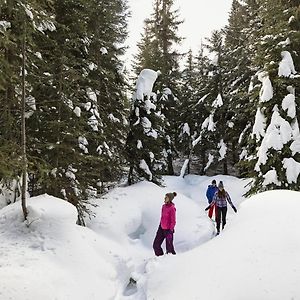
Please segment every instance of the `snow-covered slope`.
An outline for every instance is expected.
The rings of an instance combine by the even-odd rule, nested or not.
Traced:
[[[66,201],[46,195],[30,198],[28,205],[30,226],[28,228],[22,220],[22,214],[19,202],[0,210],[0,300],[6,300],[11,299],[15,300],[28,299],[32,300],[75,299],[99,299],[99,295],[103,295],[103,299],[113,299],[117,288],[117,273],[113,264],[108,261],[112,260],[108,250],[112,243],[88,229],[76,225],[77,215],[76,209]]]
[[[265,300],[300,299],[299,279],[300,275],[300,236],[299,232],[300,224],[299,214],[300,206],[300,193],[289,191],[271,191],[254,196],[243,203],[236,218],[229,224],[222,234],[204,245],[176,257],[165,257],[151,261],[148,267],[147,299],[158,299],[162,300],[175,299],[207,299],[211,300],[232,299],[239,299],[246,300],[261,299]]]
[[[65,300],[100,300],[179,300],[184,299],[235,300],[261,299],[265,300],[300,299],[300,291],[296,282],[300,276],[300,242],[298,230],[300,223],[298,212],[300,208],[300,193],[289,191],[275,191],[262,193],[244,201],[243,195],[247,181],[228,176],[214,176],[217,181],[222,180],[238,210],[236,215],[229,206],[226,226],[219,236],[214,238],[214,223],[209,220],[204,209],[207,205],[205,194],[207,186],[213,178],[202,176],[186,176],[185,178],[173,177],[165,177],[165,187],[159,187],[146,181],[129,187],[121,187],[113,190],[103,199],[93,200],[97,206],[93,209],[97,217],[87,220],[88,229],[75,225],[77,217],[75,208],[64,201],[47,195],[31,198],[29,204],[30,227],[26,226],[22,219],[20,202],[0,209],[0,300],[48,299]],[[161,207],[165,193],[175,191],[179,194],[174,200],[177,210],[177,223],[175,229],[175,242],[176,256],[170,255],[155,257],[152,248],[152,243],[159,223]]]

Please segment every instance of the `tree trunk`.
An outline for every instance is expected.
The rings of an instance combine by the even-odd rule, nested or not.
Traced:
[[[133,166],[131,165],[129,170],[128,179],[128,184],[129,186],[133,184],[132,180],[133,172]]]
[[[228,170],[227,159],[224,159],[223,164],[223,173],[224,175],[228,175]]]
[[[25,102],[26,98],[25,91],[25,67],[26,63],[25,48],[25,42],[26,31],[24,28],[24,35],[22,43],[22,94],[21,115],[21,134],[22,156],[22,182],[21,197],[22,207],[24,218],[26,221],[28,213],[26,206],[26,196],[27,176],[27,167],[26,146],[26,134],[25,107]]]
[[[202,166],[200,171],[200,175],[205,175],[205,163],[206,155],[205,150],[202,150],[201,153],[201,164]]]
[[[168,175],[174,175],[173,160],[172,154],[168,154],[167,160],[168,170]]]
[[[232,146],[232,165],[235,166],[238,161],[239,157],[238,159],[238,156],[236,144],[238,144],[238,142],[237,141],[233,141]]]

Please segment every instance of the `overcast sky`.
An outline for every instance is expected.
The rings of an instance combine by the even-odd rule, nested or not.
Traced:
[[[180,16],[184,21],[184,23],[180,25],[180,29],[179,34],[186,39],[185,40],[182,45],[182,50],[187,51],[190,47],[194,51],[198,51],[202,39],[209,36],[212,30],[221,28],[227,24],[228,14],[231,6],[232,0],[175,0],[175,8],[179,8]],[[130,48],[128,49],[127,60],[137,51],[136,44],[140,39],[140,35],[143,31],[143,22],[152,12],[152,0],[128,0],[132,17],[129,20],[129,24],[128,28],[129,32],[127,43]]]

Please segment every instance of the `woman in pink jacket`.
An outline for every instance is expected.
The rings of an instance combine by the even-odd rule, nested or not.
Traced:
[[[160,224],[157,231],[156,236],[153,243],[153,248],[156,256],[160,256],[164,254],[161,246],[164,240],[166,240],[166,253],[171,253],[175,255],[176,253],[174,249],[173,240],[174,229],[176,222],[176,209],[174,203],[172,202],[177,193],[173,192],[174,193],[167,193],[165,196],[164,203],[165,203],[162,207]]]

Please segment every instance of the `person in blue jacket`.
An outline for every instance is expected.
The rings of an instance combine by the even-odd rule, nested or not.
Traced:
[[[222,180],[218,185],[218,190],[215,194],[212,201],[209,205],[205,210],[209,210],[213,204],[214,205],[216,206],[216,222],[217,236],[220,232],[220,226],[222,222],[222,229],[224,229],[226,222],[227,206],[227,202],[228,202],[236,214],[237,210],[233,204],[229,195],[227,191],[225,191],[224,186]]]
[[[206,192],[206,196],[208,201],[208,204],[211,204],[212,201],[216,192],[218,191],[218,188],[216,184],[216,180],[212,180],[212,181],[211,185],[209,185]],[[208,215],[211,220],[212,218],[214,210],[215,212],[215,217],[216,215],[216,207],[217,206],[213,205],[209,208]]]

